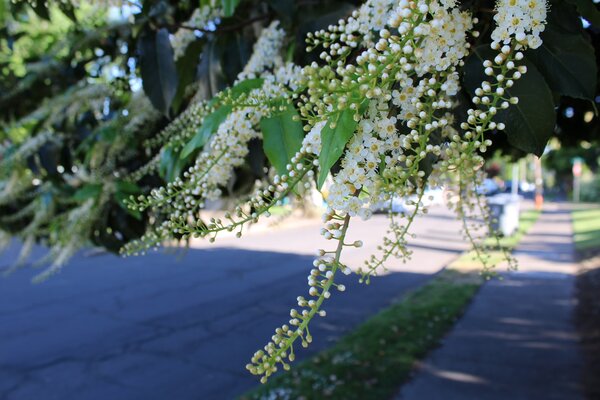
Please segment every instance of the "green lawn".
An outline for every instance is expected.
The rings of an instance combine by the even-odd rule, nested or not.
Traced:
[[[572,216],[573,220],[574,238],[576,249],[579,251],[588,251],[594,249],[600,250],[600,206],[591,206],[587,208],[573,211]]]
[[[483,277],[479,275],[482,263],[472,261],[472,252],[465,252],[457,261],[434,277],[431,281],[368,320],[329,349],[293,366],[291,371],[276,376],[267,383],[244,395],[240,399],[348,399],[375,400],[391,398],[409,375],[417,361],[424,358],[429,351],[436,346],[461,315],[483,282]],[[526,211],[521,214],[520,230],[512,237],[502,238],[499,244],[510,251],[514,248],[539,217],[539,211]],[[491,254],[495,261],[502,261],[503,253],[498,248],[498,243],[494,240],[486,244],[492,249]]]

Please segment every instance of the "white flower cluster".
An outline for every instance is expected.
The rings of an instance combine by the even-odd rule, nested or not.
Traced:
[[[263,29],[260,36],[254,46],[252,55],[241,73],[237,76],[237,82],[247,79],[255,78],[261,75],[266,71],[278,65],[283,65],[281,54],[281,50],[285,36],[285,31],[279,27],[279,21],[273,21],[267,28]]]
[[[422,201],[427,185],[437,185],[444,174],[458,176],[458,193],[473,195],[481,175],[482,153],[490,147],[489,130],[503,130],[504,124],[493,122],[497,112],[519,101],[506,91],[527,71],[521,62],[524,48],[537,46],[546,16],[546,4],[537,0],[527,3],[517,0],[499,0],[496,19],[498,23],[492,48],[499,53],[491,60],[485,60],[482,67],[488,77],[475,92],[466,121],[456,126],[451,110],[460,89],[459,70],[470,51],[468,35],[479,35],[473,29],[476,19],[458,7],[456,0],[369,0],[348,19],[307,37],[309,49],[321,48],[322,63],[313,62],[303,68],[283,63],[280,56],[284,35],[276,22],[266,28],[255,46],[253,55],[237,82],[258,77],[264,78],[263,87],[236,98],[223,95],[216,99],[234,108],[201,152],[194,165],[179,179],[164,188],[154,190],[146,205],[173,218],[148,235],[148,243],[163,239],[169,230],[184,238],[194,235],[213,238],[223,229],[241,235],[243,224],[255,222],[296,187],[308,184],[304,177],[312,177],[322,150],[322,135],[334,133],[339,121],[353,131],[339,162],[341,169],[334,174],[327,196],[328,209],[324,216],[323,237],[336,243],[335,250],[321,250],[308,277],[308,298],[298,297],[298,309],[291,310],[289,323],[278,328],[266,346],[255,354],[247,368],[265,381],[281,365],[286,370],[294,359],[293,345],[297,339],[305,347],[313,340],[307,327],[312,317],[325,314],[322,305],[335,288],[342,292],[345,288],[335,282],[336,271],[352,272],[339,261],[344,246],[361,247],[362,241],[346,242],[345,238],[351,217],[369,218],[375,208],[399,196],[413,198],[414,211],[401,216],[402,221],[392,219],[389,232],[380,248],[382,254],[366,261],[366,271],[359,270],[361,281],[368,281],[390,256],[407,259],[411,253],[407,245],[410,227],[416,216],[427,211]],[[244,162],[250,140],[262,136],[256,127],[260,119],[277,110],[282,99],[293,101],[308,132],[299,151],[289,162],[286,173],[259,187],[250,201],[222,219],[213,219],[208,223],[196,219],[205,199],[217,198],[235,168]],[[471,217],[475,208],[483,209],[482,204],[459,199],[454,210],[464,219]],[[514,17],[527,14],[523,26],[514,26]]]
[[[325,123],[319,123],[312,129],[304,139],[300,149],[291,159],[287,167],[287,174],[274,176],[271,183],[263,187],[259,186],[252,197],[242,205],[238,205],[232,213],[226,213],[224,219],[214,218],[207,224],[200,220],[190,224],[190,219],[184,218],[174,219],[169,227],[186,238],[190,235],[197,237],[210,237],[210,242],[214,241],[217,234],[222,231],[232,232],[237,229],[236,237],[241,237],[244,225],[257,222],[260,216],[270,217],[269,209],[273,206],[282,202],[292,191],[300,186],[304,186],[304,189],[309,190],[313,188],[313,183],[305,179],[314,177],[313,168],[319,165],[315,157],[320,151],[320,132]]]
[[[497,25],[492,34],[492,40],[508,45],[514,38],[519,45],[529,47],[533,49],[537,48],[543,43],[539,35],[544,31],[545,27],[548,5],[546,0],[498,0],[496,4],[496,15],[493,17]]]
[[[470,14],[455,8],[449,10],[433,0],[428,7],[433,18],[426,24],[420,25],[414,32],[425,37],[420,47],[415,48],[415,54],[419,61],[416,67],[417,73],[420,75],[434,69],[438,71],[442,71],[447,69],[452,65],[457,65],[459,61],[468,55],[468,47],[466,45],[467,34],[473,29],[473,20]],[[424,5],[420,6],[425,9]],[[391,18],[398,18],[394,16]]]
[[[378,31],[384,28],[388,21],[390,9],[397,4],[397,0],[371,0],[366,2],[360,7],[358,11],[351,16],[346,24],[346,29],[348,33],[354,31],[359,32],[364,35],[368,35],[373,30]]]
[[[359,216],[363,219],[367,219],[373,214],[370,206],[378,203],[377,198],[379,194],[378,183],[380,178],[379,169],[382,155],[392,152],[388,157],[398,156],[400,151],[400,139],[396,127],[396,118],[388,116],[389,109],[385,101],[372,101],[366,117],[360,121],[356,133],[349,142],[345,156],[342,161],[342,169],[335,177],[327,198],[328,203],[333,209],[348,213],[351,216]],[[361,190],[371,196],[359,197],[353,194]]]
[[[148,198],[138,198],[139,203],[134,202],[131,206],[140,210],[151,207],[156,211],[167,211],[172,219],[170,226],[174,233],[184,233],[188,228],[177,222],[183,219],[190,223],[194,222],[207,199],[216,199],[222,195],[221,188],[227,184],[235,168],[243,164],[248,153],[248,142],[253,139],[263,137],[258,127],[261,118],[270,114],[273,110],[263,102],[273,98],[286,98],[290,89],[295,85],[302,69],[292,64],[284,64],[279,55],[285,33],[279,26],[279,22],[275,21],[264,29],[254,46],[253,55],[243,71],[238,76],[235,82],[260,77],[264,80],[262,87],[251,91],[243,96],[241,102],[252,103],[242,107],[235,105],[239,100],[232,99],[234,109],[220,125],[199,154],[194,164],[180,177],[163,187],[154,189]],[[202,114],[207,115],[206,107],[200,103],[194,102],[189,106],[190,112],[184,112],[185,116],[175,122],[179,125],[186,121],[190,121]],[[164,232],[158,235],[151,229],[147,236],[140,239],[141,243],[155,243],[150,237],[165,238]],[[178,129],[169,125],[162,136],[167,137]],[[140,251],[140,243],[133,243],[129,248]],[[157,160],[153,160],[143,171],[155,167]],[[190,124],[184,124],[189,131]]]
[[[174,58],[177,59],[181,57],[185,53],[187,46],[198,38],[195,33],[194,29],[203,30],[208,26],[210,22],[214,22],[222,16],[222,9],[206,5],[195,9],[188,21],[183,24],[186,27],[179,28],[170,38],[171,45],[174,51]]]

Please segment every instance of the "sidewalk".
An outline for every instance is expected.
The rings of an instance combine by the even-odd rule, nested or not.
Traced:
[[[580,382],[582,364],[579,352],[577,335],[572,323],[572,313],[575,302],[573,295],[574,274],[578,271],[574,256],[570,210],[566,205],[549,204],[545,209],[539,220],[518,247],[515,254],[519,261],[519,272],[504,274],[504,280],[494,280],[483,287],[466,313],[446,338],[442,346],[431,354],[422,364],[414,379],[401,389],[398,399],[406,400],[467,399],[495,400],[514,399],[583,399]]]

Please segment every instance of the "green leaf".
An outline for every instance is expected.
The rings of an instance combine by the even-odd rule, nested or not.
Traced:
[[[225,78],[220,60],[220,55],[221,49],[218,45],[216,40],[210,40],[207,43],[200,57],[200,62],[198,66],[196,79],[198,89],[195,95],[204,100],[213,99],[215,103],[216,101],[214,96],[225,87]]]
[[[159,165],[159,172],[160,176],[164,178],[167,182],[171,182],[180,175],[189,160],[187,156],[181,156],[181,153],[174,151],[172,147],[168,146],[161,151],[161,157]]]
[[[579,12],[573,4],[567,1],[561,0],[549,0],[549,11],[547,17],[547,22],[546,29],[550,28],[560,32],[578,34],[583,32],[583,24]]]
[[[291,22],[294,12],[295,0],[268,0],[269,6],[276,12],[277,18],[285,23]]]
[[[280,175],[287,174],[286,166],[301,147],[304,134],[302,123],[298,120],[294,120],[294,117],[299,117],[298,113],[292,104],[289,104],[284,112],[272,116],[261,120],[260,124],[263,135],[263,148],[266,155],[270,162],[275,168]]]
[[[6,13],[7,9],[6,7],[7,3],[6,0],[0,0],[0,28],[2,28],[5,26],[6,18]]]
[[[211,114],[206,117],[195,135],[185,146],[181,153],[181,157],[187,157],[197,149],[202,147],[225,119],[230,114],[233,109],[231,105],[226,105],[218,108]],[[251,90],[261,88],[264,82],[262,78],[243,80],[226,91],[231,99],[236,99],[241,95],[250,92]],[[215,96],[208,104],[209,107],[213,107],[219,102],[220,98]]]
[[[76,23],[78,22],[77,19],[74,6],[69,2],[59,2],[59,7],[62,13],[66,16],[72,21]]]
[[[119,180],[121,181],[116,181],[116,191],[127,195],[137,194],[141,192],[141,190],[137,184],[133,183],[134,182]]]
[[[592,100],[595,96],[597,69],[594,49],[581,34],[575,34],[559,33],[548,26],[542,35],[543,45],[535,50],[528,52],[527,56],[536,66],[545,78],[551,89],[563,95]]]
[[[331,116],[324,127],[321,132],[321,152],[319,156],[319,172],[317,182],[317,188],[321,189],[331,168],[338,160],[341,156],[347,143],[354,134],[357,124],[354,118],[355,111],[349,108],[346,108],[338,114]]]
[[[264,82],[264,78],[255,78],[253,79],[248,79],[240,82],[233,86],[229,91],[233,98],[238,98],[240,95],[249,93],[250,91],[255,89],[259,89],[263,86]]]
[[[89,199],[98,197],[102,191],[102,184],[86,184],[78,189],[73,196],[73,200],[80,202],[82,202]]]
[[[186,145],[181,152],[180,157],[185,159],[197,149],[202,147],[208,141],[211,136],[232,111],[232,107],[228,105],[217,108],[213,113],[212,113],[205,117],[202,124],[195,135]]]
[[[494,121],[505,123],[505,132],[511,145],[523,151],[541,156],[548,140],[551,136],[555,126],[556,116],[551,92],[543,77],[533,64],[525,59],[525,64],[528,70],[520,79],[516,81],[513,87],[505,90],[505,97],[516,97],[520,100],[517,105],[512,105],[506,110],[499,111]],[[473,54],[467,59],[464,69],[464,86],[472,96],[483,80],[490,80],[484,73],[483,60],[488,59],[493,59],[496,53],[487,46],[483,45],[477,48]]]
[[[38,2],[33,2],[29,4],[33,10],[39,17],[48,21],[50,21],[50,14],[48,8],[48,3],[44,1],[36,1]]]
[[[177,112],[179,109],[186,93],[186,88],[196,80],[197,67],[200,61],[200,55],[204,47],[204,41],[199,39],[198,39],[188,45],[183,55],[177,59],[176,64],[177,75],[179,79],[176,93],[172,103],[174,112]]]
[[[240,1],[241,0],[222,0],[222,4],[223,12],[225,17],[230,17],[234,14],[235,10],[238,5]]]
[[[138,40],[138,51],[140,55],[140,69],[144,91],[156,109],[167,115],[169,114],[169,109],[177,91],[178,81],[178,77],[176,67],[173,56],[173,51],[169,39],[169,32],[164,28],[156,32],[152,31],[147,31],[142,34]]]
[[[595,3],[591,0],[567,0],[571,3],[575,5],[578,11],[581,15],[584,18],[590,23],[596,27],[600,27],[600,12],[597,7]]]

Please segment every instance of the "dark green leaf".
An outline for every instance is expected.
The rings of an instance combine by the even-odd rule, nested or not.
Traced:
[[[201,99],[206,100],[213,99],[215,95],[226,86],[225,79],[222,66],[220,62],[219,46],[217,45],[216,40],[211,40],[206,45],[200,58],[200,62],[198,66],[197,75],[198,86],[197,95]]]
[[[197,149],[202,147],[208,140],[230,113],[232,110],[232,106],[221,106],[212,113],[205,117],[195,136],[188,142],[181,152],[180,157],[185,158],[192,154]]]
[[[232,112],[232,107],[228,105],[217,108],[212,114],[211,114],[206,117],[194,137],[185,146],[181,153],[181,157],[187,157],[195,150],[202,147],[225,119]],[[231,98],[236,99],[241,95],[249,92],[254,89],[262,87],[264,80],[261,78],[243,80],[228,90],[228,94]],[[209,107],[213,107],[219,102],[219,98],[215,97],[208,104]]]
[[[281,176],[287,173],[286,166],[290,160],[301,147],[304,134],[302,124],[299,120],[294,120],[294,117],[299,117],[298,113],[292,104],[289,104],[284,112],[276,114],[270,117],[261,119],[260,125],[263,135],[263,149],[270,162]]]
[[[195,81],[197,69],[200,59],[200,55],[204,47],[204,40],[197,40],[188,45],[183,55],[176,60],[176,67],[178,78],[178,84],[177,91],[173,100],[173,109],[176,113],[179,109],[186,93],[186,88]]]
[[[593,25],[600,28],[600,12],[597,7],[595,3],[591,0],[567,0],[571,3],[574,4],[581,15],[584,18]]]
[[[175,63],[173,57],[173,51],[169,39],[169,32],[163,28],[157,32],[149,31],[144,32],[138,41],[138,50],[140,54],[140,68],[144,91],[156,109],[167,115],[169,114],[169,109],[176,93],[178,84],[178,78]]]
[[[62,13],[66,16],[72,21],[76,23],[77,23],[77,18],[76,18],[74,6],[69,2],[59,2],[59,7]]]
[[[47,7],[48,3],[45,1],[40,1],[42,0],[39,1],[30,3],[30,5],[34,11],[39,17],[48,21],[50,21],[50,16],[49,11]]]
[[[0,2],[0,28],[2,28],[5,26],[6,14],[7,9],[6,6],[6,1],[2,0]]]
[[[231,17],[234,13],[236,8],[240,1],[241,0],[222,0],[222,4],[223,12],[225,17]]]
[[[546,79],[546,81],[552,90],[564,95],[577,98],[593,99],[595,95],[597,70],[594,49],[581,34],[558,33],[548,26],[542,36],[543,43],[541,47],[535,50],[528,52],[527,56],[536,66]]]
[[[230,94],[233,98],[236,98],[243,94],[246,94],[255,89],[259,89],[263,86],[264,80],[263,78],[255,78],[253,79],[248,79],[240,82],[235,85],[229,90]]]
[[[503,122],[506,126],[505,132],[511,145],[526,152],[535,154],[539,156],[543,153],[547,142],[554,130],[556,116],[551,92],[543,77],[531,62],[524,60],[528,70],[514,85],[511,89],[506,89],[505,97],[517,97],[520,102],[516,105],[512,105],[506,110],[499,111],[495,120],[499,122]],[[475,52],[468,58],[465,66],[464,85],[472,96],[483,80],[490,80],[484,73],[483,60],[488,59],[493,59],[496,53],[484,45],[477,48]]]
[[[168,146],[162,150],[161,154],[161,158],[159,166],[159,174],[168,182],[172,182],[176,178],[181,175],[182,172],[189,160],[188,157],[182,157],[181,154],[175,151],[169,146]]]
[[[73,196],[73,200],[80,202],[84,201],[89,199],[98,197],[102,191],[102,184],[86,184],[77,190]]]
[[[331,168],[337,161],[341,157],[347,143],[354,134],[357,124],[354,118],[355,111],[351,109],[347,108],[340,113],[329,118],[325,126],[321,132],[321,152],[319,156],[319,172],[317,182],[317,188],[320,189],[324,183]]]
[[[253,43],[252,38],[248,35],[241,32],[231,32],[219,36],[217,40],[217,45],[220,49],[220,63],[226,80],[230,83],[235,81],[240,73],[246,65],[252,53]]]
[[[137,194],[141,192],[141,190],[138,185],[132,182],[128,181],[123,181],[121,180],[116,182],[116,191],[128,195]]]
[[[289,23],[294,13],[294,6],[295,0],[269,0],[268,2],[270,6],[275,12],[277,14],[277,18],[285,23]]]
[[[550,0],[549,12],[547,18],[547,23],[546,30],[548,28],[565,33],[569,33],[578,34],[583,32],[583,25],[578,11],[574,5],[563,0]]]

